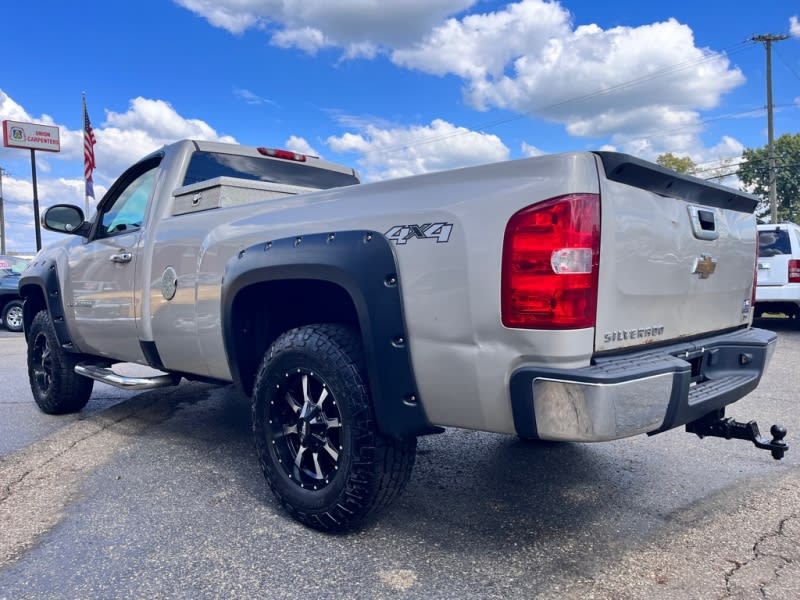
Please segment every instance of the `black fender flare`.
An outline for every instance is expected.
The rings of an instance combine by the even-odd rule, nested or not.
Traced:
[[[441,428],[432,426],[426,416],[414,376],[404,314],[397,262],[391,245],[382,234],[372,231],[343,231],[331,233],[306,235],[267,241],[243,249],[226,264],[221,293],[221,309],[224,346],[232,378],[240,390],[247,391],[239,365],[239,349],[235,340],[233,309],[237,294],[250,286],[262,283],[292,280],[315,280],[339,285],[349,295],[355,308],[364,346],[367,370],[377,424],[382,433],[396,437],[404,437],[441,432]]]
[[[75,345],[67,326],[56,261],[52,259],[35,259],[24,271],[19,282],[19,289],[20,295],[23,299],[23,316],[25,336],[27,341],[28,330],[37,312],[43,308],[49,312],[59,344],[66,352],[75,353],[81,353],[80,349]],[[34,289],[38,289],[42,294],[45,303],[44,307],[30,302]]]

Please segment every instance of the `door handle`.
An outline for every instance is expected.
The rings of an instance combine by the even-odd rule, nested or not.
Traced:
[[[121,253],[110,255],[110,262],[121,263],[127,263],[131,261],[133,256],[131,252],[119,252]]]
[[[693,230],[694,237],[701,240],[707,240],[712,241],[718,239],[720,235],[720,231],[718,227],[716,212],[711,208],[702,208],[698,206],[690,205],[689,209],[691,225]]]

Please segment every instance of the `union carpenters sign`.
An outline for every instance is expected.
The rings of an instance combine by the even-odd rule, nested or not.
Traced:
[[[60,141],[59,128],[57,127],[31,123],[19,122],[8,120],[3,120],[3,143],[5,147],[22,148],[55,152],[60,152]]]

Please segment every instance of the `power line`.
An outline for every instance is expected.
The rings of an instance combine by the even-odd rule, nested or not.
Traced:
[[[738,117],[751,114],[755,115],[765,111],[765,108],[753,108],[735,113],[729,113],[722,115],[701,119],[689,125],[685,125],[677,128],[665,131],[661,130],[646,132],[638,137],[628,139],[628,141],[637,141],[669,136],[684,131],[689,131],[695,129],[700,125],[722,120]],[[794,105],[784,105],[788,107],[794,107]]]
[[[704,169],[699,169],[695,168],[691,173],[694,174],[706,172],[714,170],[718,168],[726,168],[734,166],[740,166],[752,163],[761,164],[765,162],[763,158],[758,158],[746,159],[740,155],[738,162],[732,163],[734,162],[720,164],[720,160],[712,161],[707,161],[703,163],[697,163],[694,167],[705,165],[712,165],[717,162],[717,166],[710,166]],[[787,153],[776,155],[776,158],[783,160],[789,158],[794,159],[796,155]],[[795,165],[780,164],[779,167],[784,168]],[[765,165],[763,169],[768,168]],[[730,160],[734,160],[732,157]]]
[[[685,131],[691,131],[701,125],[717,121],[740,117],[746,115],[756,115],[766,112],[766,107],[743,110],[735,113],[730,113],[698,120],[698,121],[692,124],[665,131],[661,130],[643,133],[642,135],[632,138],[627,138],[626,142],[633,142],[665,137]],[[716,159],[694,164],[696,166],[709,165],[719,162],[720,159]],[[799,106],[795,104],[782,104],[776,106],[779,108],[790,108],[795,109]]]
[[[800,75],[798,73],[778,50],[776,46],[775,52],[784,64],[789,71],[800,81]]]
[[[692,170],[691,174],[696,176],[699,174],[720,169],[725,169],[734,167],[738,167],[750,161],[744,161],[733,163],[721,163],[716,166],[708,167],[704,169],[696,169]]]

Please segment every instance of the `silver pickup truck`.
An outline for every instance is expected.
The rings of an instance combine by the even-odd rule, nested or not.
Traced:
[[[78,207],[57,204],[43,214],[44,227],[70,235],[39,253],[20,280],[30,381],[35,402],[47,413],[77,412],[88,402],[94,379],[134,390],[176,384],[182,379],[235,384],[251,401],[256,450],[267,481],[280,502],[299,521],[324,531],[353,528],[400,493],[411,475],[418,436],[458,427],[517,435],[527,439],[591,442],[662,432],[682,425],[695,434],[747,439],[779,458],[786,452],[785,429],[773,425],[771,440],[761,436],[755,422],[739,423],[724,417],[724,409],[756,388],[777,343],[773,333],[751,327],[757,242],[753,197],[669,171],[624,154],[579,152],[525,159],[362,185],[353,170],[293,152],[186,140],[168,146],[133,165],[110,189],[89,222]],[[164,374],[136,379],[118,374],[112,366],[123,361],[151,366]]]

